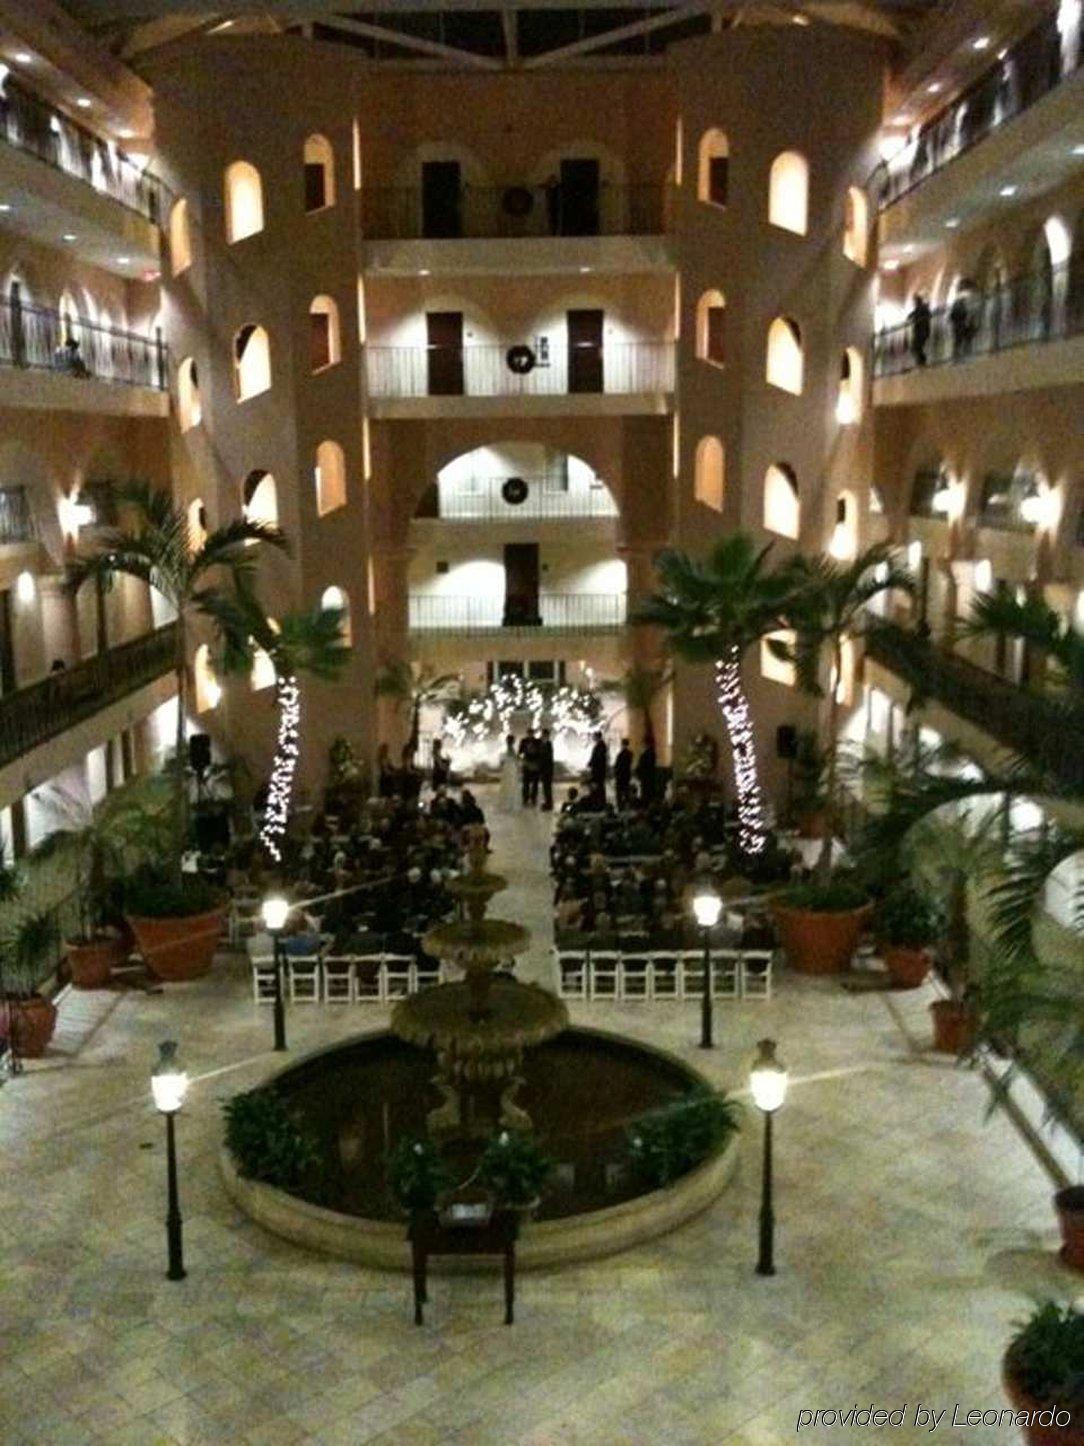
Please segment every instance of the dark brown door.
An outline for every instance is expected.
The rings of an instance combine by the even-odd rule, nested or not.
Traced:
[[[598,160],[573,158],[562,160],[560,172],[560,196],[559,229],[561,234],[574,236],[597,235],[599,231],[600,170]]]
[[[17,686],[13,633],[11,594],[9,590],[0,591],[0,694],[6,695],[14,691]]]
[[[708,198],[711,203],[721,206],[726,206],[728,199],[729,167],[729,160],[726,156],[709,158],[708,171]]]
[[[540,571],[539,548],[537,543],[511,543],[504,546],[505,588],[504,625],[540,625],[539,598]]]
[[[570,393],[598,393],[603,391],[603,310],[568,310],[567,315],[568,355],[568,389]]]
[[[422,235],[427,238],[455,238],[462,236],[461,185],[461,172],[459,163],[454,161],[434,161],[422,163]]]
[[[310,369],[315,372],[328,366],[331,360],[330,339],[330,315],[322,312],[310,312]]]
[[[433,396],[446,395],[462,395],[464,391],[463,320],[461,312],[431,312],[426,314],[428,353],[428,394]]]
[[[708,360],[719,365],[723,364],[725,360],[725,307],[712,306],[707,309],[707,319],[706,353]]]

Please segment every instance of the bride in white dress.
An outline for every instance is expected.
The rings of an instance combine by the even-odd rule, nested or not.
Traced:
[[[503,813],[511,813],[516,811],[519,797],[519,768],[514,735],[510,734],[506,736],[506,746],[500,767],[500,782],[498,802],[498,810]]]

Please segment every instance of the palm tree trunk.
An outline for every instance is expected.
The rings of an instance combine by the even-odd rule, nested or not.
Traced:
[[[267,801],[260,834],[261,842],[277,864],[282,858],[281,843],[288,824],[293,786],[299,754],[300,710],[300,693],[296,675],[291,674],[276,678],[276,700],[279,714],[276,750],[269,784]]]
[[[730,742],[739,822],[739,845],[743,853],[756,856],[763,851],[767,842],[762,791],[759,780],[751,713],[741,678],[740,651],[735,647],[722,659],[715,662],[719,704]]]
[[[186,637],[181,615],[179,611],[176,626],[177,649],[175,666],[177,686],[177,714],[175,734],[175,761],[173,786],[174,840],[174,855],[170,862],[174,883],[179,891],[183,883],[183,857],[188,836],[187,778],[184,759],[187,694],[187,670]]]
[[[411,761],[415,761],[420,743],[420,715],[422,704],[422,696],[420,692],[413,695],[411,721],[411,730],[408,741]]]
[[[819,882],[825,883],[831,873],[833,846],[836,831],[837,795],[837,735],[838,701],[837,696],[842,674],[842,646],[838,643],[833,649],[833,658],[829,680],[829,718],[827,734],[827,751],[825,781],[825,828],[815,872]]]

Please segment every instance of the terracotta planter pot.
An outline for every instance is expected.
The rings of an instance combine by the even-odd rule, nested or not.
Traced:
[[[933,1049],[937,1052],[955,1055],[960,1055],[970,1050],[975,1041],[976,1023],[973,1013],[967,1006],[951,999],[939,999],[930,1004],[933,1028]]]
[[[1084,1272],[1084,1184],[1063,1188],[1054,1195],[1054,1204],[1059,1220],[1063,1241],[1061,1256],[1064,1263],[1079,1271]]]
[[[125,963],[130,947],[127,941],[112,937],[106,937],[89,942],[65,942],[64,948],[73,987],[84,989],[92,989],[104,987],[109,984],[113,969],[121,967]]]
[[[927,950],[887,944],[883,946],[882,957],[894,987],[901,989],[911,989],[919,987],[924,981],[930,969],[930,956]]]
[[[0,1033],[6,1039],[14,1038],[16,1052],[23,1058],[39,1058],[44,1054],[56,1028],[57,1011],[52,1002],[40,996],[35,995],[28,998],[9,1000],[0,1013]]]
[[[820,975],[841,973],[848,969],[865,926],[872,912],[872,905],[844,912],[820,912],[777,905],[772,910],[788,962],[798,972]]]
[[[225,907],[221,906],[212,911],[192,916],[167,918],[127,917],[139,950],[150,972],[163,981],[174,982],[194,979],[209,973],[224,926]]]
[[[1020,1425],[1021,1436],[1028,1446],[1084,1446],[1084,1406],[1080,1403],[1067,1402],[1043,1403],[1032,1398],[1020,1383],[1012,1367],[1010,1349],[1003,1360],[1002,1379],[1004,1388],[1015,1410],[1029,1413],[1038,1419],[1036,1424]],[[1067,1413],[1071,1418],[1068,1425],[1054,1425],[1055,1411],[1063,1422]]]

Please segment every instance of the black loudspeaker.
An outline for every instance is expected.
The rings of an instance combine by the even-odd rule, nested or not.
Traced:
[[[211,736],[206,733],[196,733],[189,736],[188,743],[188,759],[190,768],[198,774],[202,774],[211,765],[212,749],[212,743]]]
[[[777,726],[776,737],[776,754],[781,759],[793,759],[797,757],[798,734],[795,725],[785,724]]]

